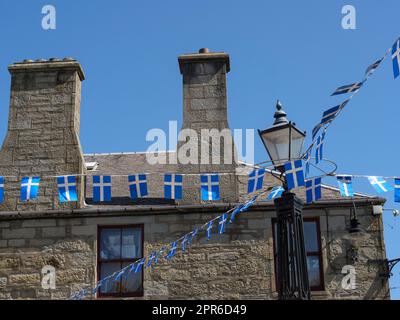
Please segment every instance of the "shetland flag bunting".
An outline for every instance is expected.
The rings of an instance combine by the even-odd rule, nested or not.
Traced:
[[[227,213],[224,213],[220,218],[218,226],[218,232],[219,234],[223,234],[225,231],[225,227],[227,220]]]
[[[206,175],[201,175],[201,199],[205,201],[210,200],[220,200],[219,189],[219,176],[216,174],[208,174]]]
[[[314,140],[320,129],[322,127],[321,123],[319,123],[313,128],[312,133],[312,140]]]
[[[114,281],[119,281],[119,280],[126,271],[127,269],[127,267],[123,268],[114,278]]]
[[[231,214],[229,223],[231,224],[231,222],[232,224],[237,214],[241,212],[241,208],[243,207],[243,204],[241,204],[236,207],[235,208]]]
[[[306,183],[306,199],[307,203],[311,203],[320,199],[321,199],[321,178],[314,178],[316,179],[307,180]]]
[[[144,267],[146,269],[150,268],[152,265],[154,261],[156,256],[156,252],[152,252],[149,256],[147,263]]]
[[[333,121],[344,107],[345,107],[350,100],[348,99],[341,104],[331,108],[325,111],[323,114],[321,122],[321,125],[324,125],[329,123]]]
[[[187,235],[189,234],[185,235],[181,242],[181,246],[182,252],[185,252],[186,248],[186,246],[188,242],[189,235]]]
[[[310,168],[310,164],[312,148],[310,147],[306,152],[304,158],[303,157],[305,164],[305,175],[307,176],[309,174]]]
[[[211,238],[211,234],[213,225],[213,221],[210,221],[207,225],[206,232],[207,240],[210,240]]]
[[[4,177],[0,176],[0,202],[1,204],[4,200]]]
[[[302,164],[302,160],[294,160],[284,164],[285,173],[285,177],[288,189],[290,190],[305,185],[303,166]]]
[[[194,238],[197,236],[199,229],[200,228],[196,228],[190,233],[190,237],[188,239],[188,245],[191,246]]]
[[[166,199],[171,199],[178,200],[182,199],[182,186],[183,176],[178,174],[166,174],[164,177],[164,194]]]
[[[172,243],[171,246],[170,250],[168,254],[165,258],[168,259],[172,259],[176,252],[177,246],[177,241],[176,241]]]
[[[111,176],[93,176],[93,201],[96,202],[102,202],[111,201]]]
[[[394,188],[395,192],[394,191],[395,195],[395,200],[393,201],[398,202],[400,202],[400,178],[396,178],[395,180],[395,184]]]
[[[144,197],[148,195],[147,180],[146,174],[134,174],[136,175],[132,175],[128,176],[128,180],[131,199],[133,200]]]
[[[268,200],[272,200],[276,198],[279,198],[282,194],[284,192],[284,188],[281,186],[277,186],[273,188],[271,192],[268,196]]]
[[[337,179],[339,187],[341,194],[341,196],[346,197],[353,197],[354,195],[352,185],[352,177],[350,176],[337,176]]]
[[[336,116],[339,113],[340,109],[340,105],[338,105],[336,106],[331,108],[327,110],[323,113],[323,118],[322,116],[321,124],[325,124],[331,122]]]
[[[249,173],[248,188],[248,193],[251,193],[261,189],[262,187],[265,173],[265,169],[257,169],[259,170],[255,170]]]
[[[394,44],[392,48],[392,58],[393,68],[394,78],[396,79],[400,74],[400,37]]]
[[[378,193],[384,193],[393,190],[389,183],[381,177],[373,176],[369,176],[368,179],[370,183],[375,189]]]
[[[369,66],[366,70],[365,74],[365,78],[369,77],[379,66],[382,61],[385,59],[383,58],[382,58],[378,60]]]
[[[322,162],[323,156],[323,145],[326,131],[325,131],[317,138],[317,142],[315,154],[315,161],[317,165],[321,160]]]
[[[74,176],[61,176],[57,177],[57,183],[58,187],[59,199],[61,203],[70,202],[74,202],[78,201],[76,183],[76,177]]]
[[[348,85],[342,86],[336,89],[332,95],[332,96],[337,95],[348,93],[351,93],[359,90],[363,84],[362,82],[357,82],[359,83],[355,83]]]
[[[146,260],[146,258],[142,258],[142,259],[138,261],[140,262],[137,262],[135,266],[134,273],[138,273],[141,269],[144,264],[145,264]]]
[[[28,201],[36,198],[38,194],[40,179],[40,177],[23,177],[21,183],[21,201]]]
[[[241,205],[240,212],[242,212],[247,211],[249,207],[251,207],[255,202],[258,196],[255,196],[255,197],[247,202],[242,206]]]

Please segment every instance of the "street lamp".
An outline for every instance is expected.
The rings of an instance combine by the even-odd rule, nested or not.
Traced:
[[[292,159],[300,159],[303,145],[305,137],[305,133],[296,128],[294,123],[290,122],[286,119],[286,112],[282,109],[282,105],[278,99],[276,107],[277,110],[274,115],[275,121],[273,126],[262,131],[258,130],[261,138],[275,168],[281,168],[282,165]]]
[[[280,198],[276,198],[274,202],[277,213],[277,260],[278,292],[280,300],[306,300],[310,299],[310,289],[308,277],[307,260],[305,249],[302,212],[303,205],[303,201],[297,197],[294,193],[289,192],[285,181],[283,179],[283,184],[285,190]],[[281,104],[278,100],[274,117],[275,121],[272,127],[258,132],[276,170],[280,171],[282,176],[284,172],[283,164],[291,160],[300,159],[304,140],[305,134],[295,127],[295,123],[289,122],[286,118],[286,114],[283,110]]]

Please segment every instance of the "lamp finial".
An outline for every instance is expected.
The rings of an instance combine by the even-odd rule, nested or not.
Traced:
[[[279,125],[288,123],[288,121],[286,118],[287,113],[283,110],[283,106],[280,100],[278,98],[276,105],[276,110],[277,110],[274,115],[275,120],[273,124],[274,125]]]

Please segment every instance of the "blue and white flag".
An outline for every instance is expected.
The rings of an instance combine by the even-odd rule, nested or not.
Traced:
[[[306,152],[303,159],[304,159],[305,165],[305,175],[307,176],[309,174],[310,168],[310,164],[312,148],[310,147]]]
[[[369,176],[368,179],[370,183],[375,189],[378,193],[384,193],[393,190],[389,183],[381,177],[373,176]]]
[[[102,202],[111,201],[111,176],[93,176],[93,201],[96,202]]]
[[[248,193],[251,193],[256,191],[262,189],[265,172],[265,169],[257,169],[259,170],[255,170],[249,173],[248,188]]]
[[[187,244],[188,244],[189,234],[186,234],[182,240],[181,242],[181,246],[182,252],[185,252]]]
[[[74,176],[61,176],[57,177],[57,183],[58,187],[59,199],[61,203],[70,202],[74,202],[78,201],[77,192],[76,177]]]
[[[189,234],[190,236],[188,238],[188,242],[189,246],[191,246],[194,238],[197,236],[199,229],[200,228],[196,228]]]
[[[341,196],[346,197],[352,197],[354,196],[352,184],[352,177],[350,176],[337,176],[337,179],[341,195]]]
[[[337,95],[348,93],[351,93],[359,90],[363,84],[362,82],[357,82],[359,83],[355,83],[348,85],[342,86],[336,89],[332,95],[332,96]]]
[[[134,272],[135,272],[136,267],[137,263],[136,261],[134,264],[133,262],[130,266],[130,268],[129,273]]]
[[[267,199],[270,200],[274,200],[272,199],[279,198],[281,196],[284,191],[284,188],[281,186],[277,186],[273,188],[270,194],[269,194]]]
[[[164,194],[166,199],[171,199],[178,200],[182,199],[182,188],[183,176],[179,174],[165,174],[164,179]]]
[[[142,259],[138,261],[135,265],[134,273],[138,273],[141,269],[144,264],[145,264],[146,260],[146,258],[142,258]]]
[[[220,200],[219,189],[219,176],[216,174],[208,174],[206,175],[201,175],[201,200],[205,201],[212,200]]]
[[[323,146],[325,135],[326,132],[324,131],[317,139],[315,154],[315,159],[317,165],[320,161],[322,161],[323,157]]]
[[[394,78],[396,79],[400,74],[400,37],[394,44],[392,48],[392,58],[393,68]]]
[[[374,73],[374,71],[378,68],[380,64],[384,59],[385,58],[382,58],[378,60],[369,66],[366,70],[365,74],[365,78],[366,78],[373,73]]]
[[[211,234],[213,225],[213,221],[210,221],[207,225],[206,232],[207,240],[210,240],[211,238]]]
[[[294,160],[284,164],[285,173],[285,177],[288,189],[290,190],[305,185],[304,174],[303,166],[302,164],[302,160]]]
[[[395,198],[394,202],[400,202],[400,178],[396,178],[395,180],[395,184],[394,188],[395,192],[394,191]]]
[[[127,270],[127,267],[123,268],[114,278],[114,281],[119,281],[119,280],[122,276]]]
[[[176,241],[172,243],[169,252],[165,258],[168,259],[172,259],[176,252],[177,246],[177,241]]]
[[[4,200],[4,177],[2,176],[0,176],[0,202],[1,204]]]
[[[227,213],[224,213],[220,218],[218,226],[218,233],[221,234],[225,232],[225,227],[227,220]]]
[[[134,174],[136,175],[132,175],[128,176],[128,181],[131,199],[134,200],[138,198],[146,197],[148,194],[147,182],[147,178],[146,174]]]
[[[234,220],[237,214],[241,212],[241,208],[243,207],[243,204],[241,204],[236,207],[234,209],[231,214],[229,223],[233,223]]]
[[[21,183],[21,201],[28,201],[34,199],[38,196],[39,185],[40,181],[40,177],[23,177]]]
[[[311,203],[320,199],[321,199],[322,195],[321,194],[321,178],[314,178],[316,179],[307,180],[306,183],[306,199],[307,203]]]
[[[348,99],[341,104],[331,108],[325,111],[323,114],[321,122],[321,125],[324,125],[329,123],[333,121],[340,112],[347,104],[350,100]]]
[[[156,254],[156,252],[152,252],[149,256],[147,263],[144,268],[146,269],[150,268],[155,260],[157,252]]]
[[[258,196],[253,197],[252,199],[248,201],[240,208],[240,212],[243,212],[248,210],[256,201]]]
[[[319,123],[313,128],[312,133],[312,140],[314,140],[319,131],[322,126],[322,125],[323,124]]]

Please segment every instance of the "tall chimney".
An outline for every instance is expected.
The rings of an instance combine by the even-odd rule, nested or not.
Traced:
[[[236,202],[238,198],[238,184],[235,173],[236,165],[236,153],[231,132],[230,133],[227,117],[227,100],[226,75],[230,70],[230,62],[228,53],[218,52],[210,52],[207,48],[199,49],[199,54],[186,54],[178,57],[180,71],[183,76],[183,121],[182,130],[190,129],[197,133],[198,139],[198,154],[193,156],[198,159],[198,164],[180,164],[179,171],[184,174],[220,173],[219,180],[221,202]],[[199,176],[189,174],[184,180],[184,191],[182,203],[201,203],[200,182]],[[178,155],[186,150],[187,139],[178,141]],[[204,130],[211,135],[203,135]],[[209,142],[210,147],[206,148]],[[214,143],[218,141],[219,145]]]
[[[4,203],[0,205],[0,211],[11,211],[42,210],[66,208],[79,208],[84,204],[82,176],[77,178],[78,203],[59,204],[56,178],[47,176],[75,174],[81,174],[85,172],[83,155],[79,139],[81,87],[81,82],[85,78],[80,64],[69,57],[62,60],[53,58],[49,60],[28,60],[10,65],[8,69],[11,74],[11,95],[8,126],[7,134],[0,152],[0,175],[5,176],[5,195]],[[21,178],[25,176],[39,176],[41,180],[37,199],[26,202],[20,202],[20,190]]]

